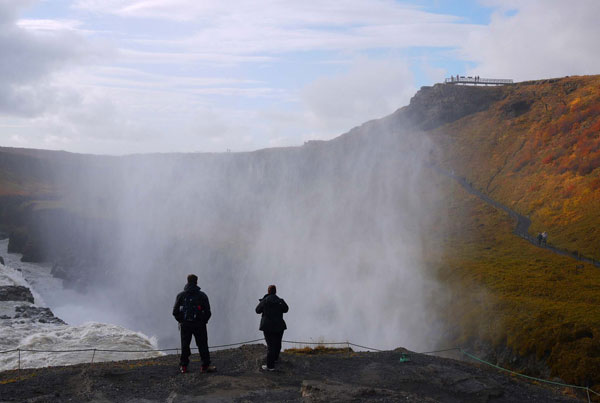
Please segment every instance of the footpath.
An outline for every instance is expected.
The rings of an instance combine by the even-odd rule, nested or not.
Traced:
[[[439,167],[435,166],[433,168],[439,173],[452,179],[459,183],[467,192],[476,196],[485,202],[505,212],[517,222],[514,231],[516,235],[526,240],[537,247],[549,250],[555,253],[575,259],[584,262],[592,264],[597,267],[600,267],[600,262],[592,258],[584,256],[578,253],[561,249],[548,243],[544,244],[540,244],[536,238],[530,235],[528,231],[532,221],[527,217],[522,215],[505,205],[493,199],[487,195],[476,189],[463,177],[458,176]]]

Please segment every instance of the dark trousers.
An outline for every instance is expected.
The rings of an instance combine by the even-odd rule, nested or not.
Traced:
[[[192,336],[194,336],[200,355],[202,362],[202,366],[206,366],[210,365],[210,356],[208,348],[208,341],[206,324],[198,322],[182,322],[181,327],[181,344],[182,352],[180,358],[180,365],[185,366],[189,365],[189,358],[191,354],[190,345]]]
[[[263,331],[268,350],[267,357],[267,368],[274,368],[275,361],[278,360],[281,349],[281,344],[284,331],[277,332],[273,332]]]

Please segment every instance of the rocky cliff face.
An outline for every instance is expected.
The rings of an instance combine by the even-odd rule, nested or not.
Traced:
[[[397,111],[394,115],[399,115],[410,121],[423,130],[430,130],[443,124],[452,122],[471,114],[485,110],[506,95],[506,87],[481,87],[457,85],[437,84],[431,87],[422,87],[410,101],[408,106]]]

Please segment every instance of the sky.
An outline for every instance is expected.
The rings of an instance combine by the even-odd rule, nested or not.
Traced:
[[[478,75],[483,78],[509,78],[515,81],[600,73],[600,0],[426,0],[422,1],[366,0],[323,1],[235,0],[225,1],[181,0],[0,0],[0,146],[57,149],[74,152],[116,155],[153,152],[232,152],[300,145],[309,140],[333,138],[364,122],[386,115],[407,104],[419,87],[439,83],[451,75]]]

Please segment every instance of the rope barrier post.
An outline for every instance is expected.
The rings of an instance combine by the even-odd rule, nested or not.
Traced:
[[[95,354],[96,354],[96,350],[94,347],[93,352],[92,358],[91,360],[91,364],[95,363],[94,362]]]
[[[591,403],[591,400],[589,391],[589,387],[586,387],[586,391],[588,400],[588,403]]]
[[[587,390],[589,394],[590,392],[595,395],[600,397],[600,393],[599,393],[588,387],[587,386]]]

